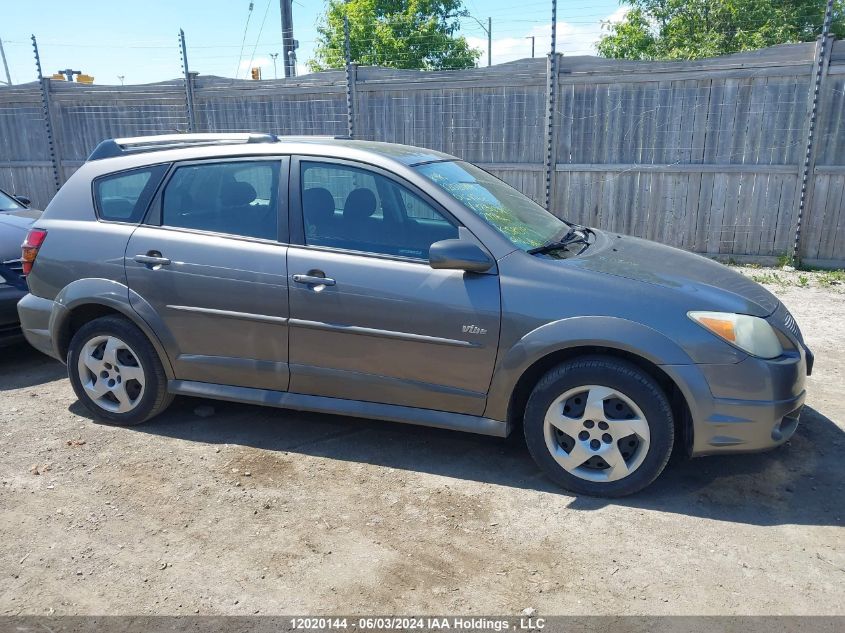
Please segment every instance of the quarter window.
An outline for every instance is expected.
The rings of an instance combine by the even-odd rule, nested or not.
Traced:
[[[412,192],[380,174],[349,166],[319,162],[301,162],[300,173],[306,244],[428,260],[429,247],[434,241],[458,237],[458,228],[436,209]]]
[[[150,167],[123,172],[98,178],[94,183],[95,204],[99,217],[104,220],[128,222],[139,222],[144,214],[157,187],[167,169],[167,165],[157,165]]]
[[[165,187],[162,206],[161,225],[266,239],[278,239],[278,220],[277,205],[279,177],[279,163],[275,161],[237,161],[185,166],[177,169]]]

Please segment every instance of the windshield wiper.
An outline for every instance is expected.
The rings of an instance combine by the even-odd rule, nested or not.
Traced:
[[[583,245],[576,255],[580,255],[590,245],[587,235],[592,232],[589,228],[574,224],[570,224],[568,230],[561,235],[540,246],[526,251],[530,254],[540,254],[555,250],[563,249],[574,244],[581,244]]]

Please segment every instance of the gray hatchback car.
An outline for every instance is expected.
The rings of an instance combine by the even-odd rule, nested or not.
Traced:
[[[477,166],[435,151],[402,145],[313,137],[279,139],[270,135],[186,135],[105,140],[60,190],[24,242],[23,259],[30,290],[18,305],[25,336],[37,349],[66,362],[75,393],[96,417],[120,425],[134,425],[160,414],[177,394],[425,425],[504,437],[519,427],[537,464],[554,482],[576,493],[616,497],[643,489],[662,472],[674,446],[690,455],[764,450],[784,443],[796,429],[813,358],[792,315],[770,292],[716,262],[663,245],[563,221]]]

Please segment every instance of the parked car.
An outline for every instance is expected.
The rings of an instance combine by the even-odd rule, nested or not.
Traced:
[[[28,236],[22,256],[31,291],[18,306],[27,339],[40,350],[66,362],[75,393],[97,418],[119,425],[135,425],[162,413],[177,394],[419,424],[504,437],[519,426],[538,465],[553,481],[577,493],[617,497],[640,490],[660,475],[675,445],[691,455],[756,451],[783,444],[796,430],[813,358],[792,315],[770,292],[719,263],[661,244],[565,222],[477,166],[440,152],[394,144],[322,138],[278,139],[269,135],[185,135],[104,141],[62,188]]]
[[[27,292],[26,282],[22,273],[21,252],[21,245],[32,223],[41,215],[40,211],[29,208],[30,200],[24,197],[11,195],[0,189],[0,347],[23,340],[16,307],[17,303]]]

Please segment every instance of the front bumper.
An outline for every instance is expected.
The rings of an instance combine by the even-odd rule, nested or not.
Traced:
[[[17,309],[24,337],[34,347],[42,353],[62,361],[55,349],[51,333],[51,319],[56,305],[54,301],[42,298],[29,293],[24,296],[17,304]]]
[[[692,421],[692,433],[689,449],[693,456],[733,452],[752,452],[770,449],[785,443],[796,430],[806,394],[805,390],[808,362],[812,362],[812,353],[803,347],[772,360],[749,357],[739,363],[727,365],[689,365],[663,366],[681,388],[689,405]]]

